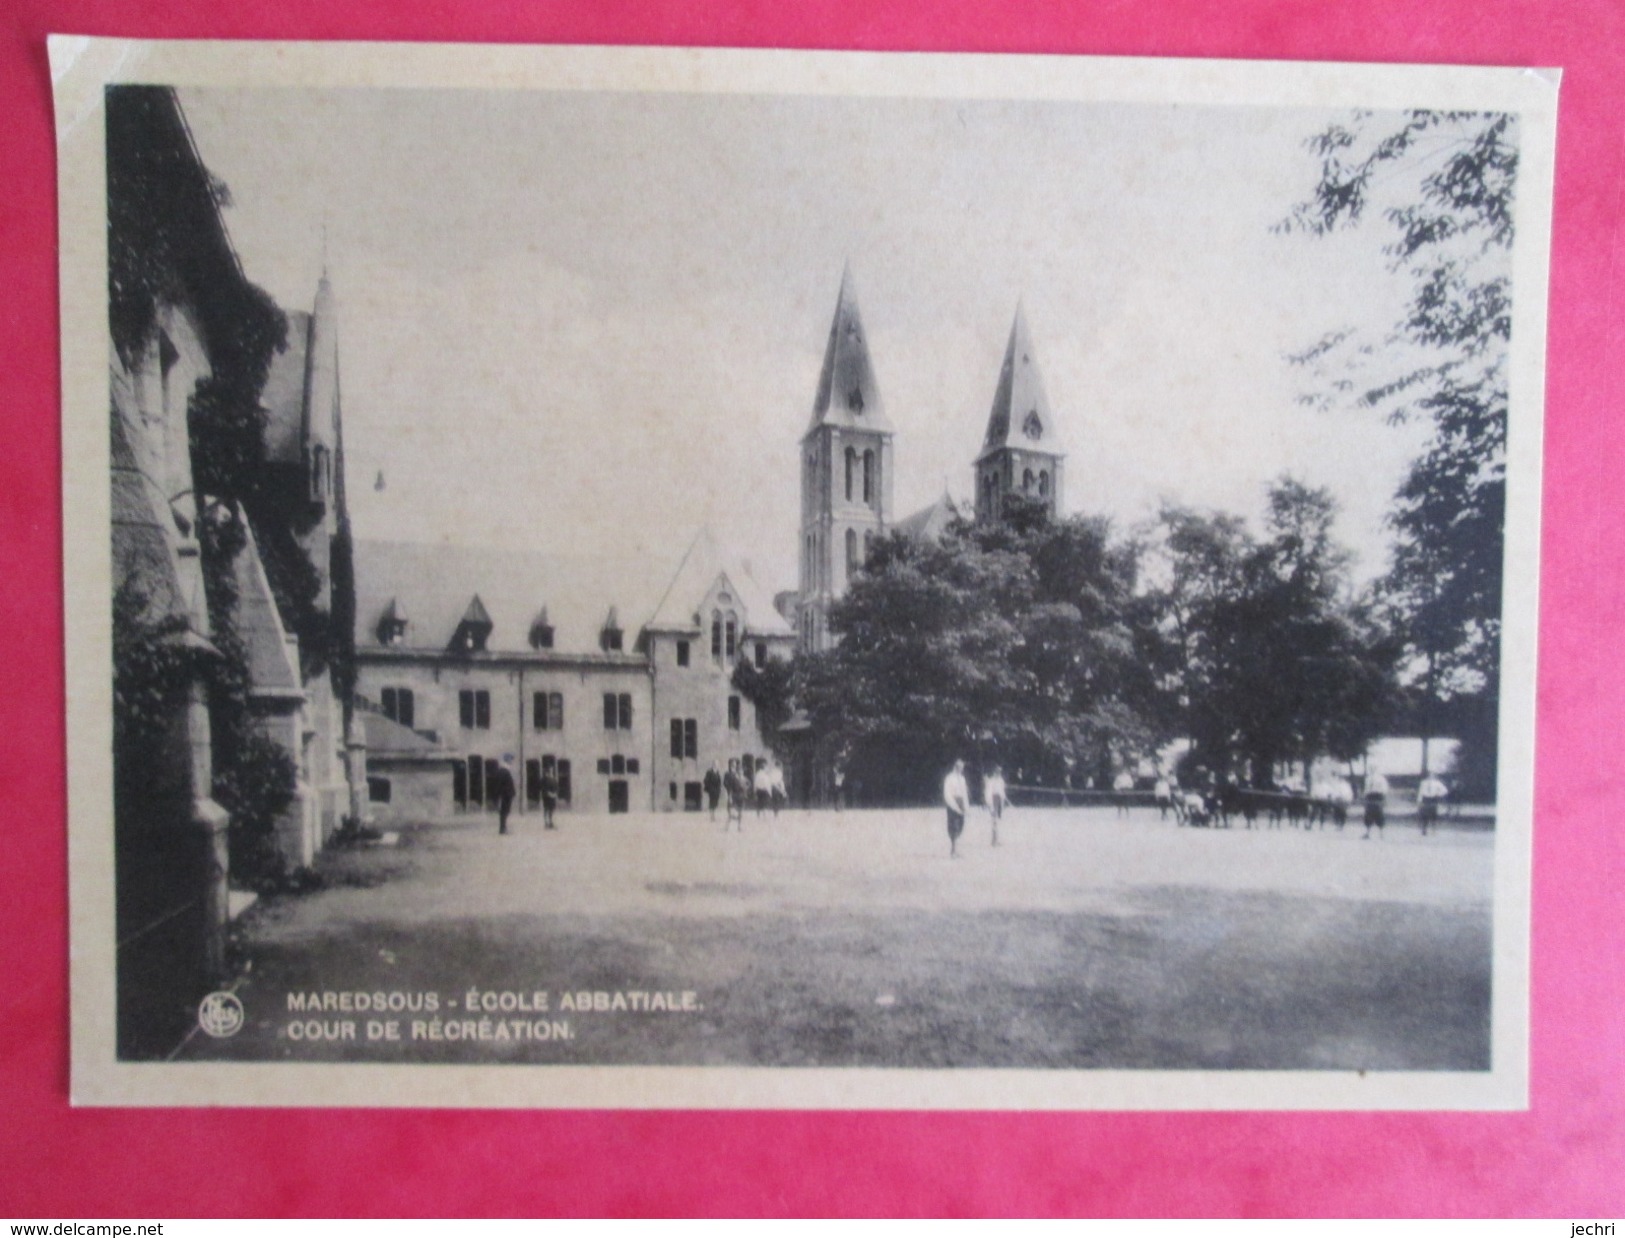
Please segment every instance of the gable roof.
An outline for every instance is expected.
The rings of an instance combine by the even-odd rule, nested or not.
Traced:
[[[869,352],[867,337],[858,308],[854,283],[848,266],[844,270],[818,385],[809,433],[820,426],[829,425],[891,433],[893,428],[885,413]]]
[[[794,631],[775,606],[773,593],[757,580],[747,562],[723,550],[708,528],[702,528],[694,537],[645,627],[659,631],[694,631],[703,624],[696,623],[696,612],[721,578],[738,600],[744,615],[744,630],[747,634],[765,636],[794,636]]]
[[[984,444],[978,461],[1006,446],[1060,456],[1059,440],[1022,306],[1018,303],[990,412]]]
[[[916,541],[934,541],[940,538],[949,526],[960,514],[951,497],[945,494],[935,502],[896,522],[893,527],[898,532]]]

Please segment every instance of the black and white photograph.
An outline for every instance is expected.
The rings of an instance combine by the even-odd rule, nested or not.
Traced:
[[[731,52],[322,49],[84,43],[58,86],[64,222],[64,360],[76,1100],[97,1103],[1246,1108],[1523,1107],[1544,296],[1556,82],[1508,70]]]

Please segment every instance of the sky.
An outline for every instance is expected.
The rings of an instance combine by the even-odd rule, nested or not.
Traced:
[[[1168,501],[1259,516],[1267,483],[1285,472],[1332,490],[1341,505],[1338,529],[1363,577],[1383,569],[1385,506],[1420,444],[1419,428],[1388,426],[1376,412],[1312,410],[1298,402],[1313,380],[1285,360],[1335,328],[1358,326],[1380,337],[1398,317],[1406,284],[1387,269],[1380,226],[1320,239],[1271,229],[1313,186],[1317,168],[1303,141],[1338,114],[1307,109],[597,92],[182,90],[181,99],[202,158],[232,192],[224,218],[247,275],[289,309],[309,309],[324,265],[337,298],[347,465],[353,522],[359,537],[574,552],[602,549],[676,563],[699,526],[707,526],[773,589],[795,586],[799,515],[798,441],[807,428],[843,266],[849,262],[893,439],[897,518],[948,494],[966,501],[1015,307],[1022,302],[1065,453],[1067,510],[1108,516],[1126,533]]]

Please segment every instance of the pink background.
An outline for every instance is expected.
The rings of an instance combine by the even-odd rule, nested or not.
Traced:
[[[640,1214],[1533,1215],[1609,1218],[1625,1212],[1625,879],[1624,771],[1610,742],[1625,713],[1620,657],[1597,658],[1624,615],[1625,333],[1622,310],[1625,5],[1621,0],[1232,0],[1120,0],[999,6],[968,0],[831,0],[803,5],[642,0],[620,4],[431,0],[10,0],[0,18],[0,110],[5,178],[0,200],[0,418],[0,627],[8,662],[0,712],[0,1174],[0,1213],[16,1217],[251,1215]],[[626,43],[1548,65],[1564,68],[1551,273],[1534,904],[1531,1110],[1515,1114],[792,1114],[366,1111],[73,1111],[67,1106],[67,994],[54,155],[45,36],[52,31],[113,36]]]

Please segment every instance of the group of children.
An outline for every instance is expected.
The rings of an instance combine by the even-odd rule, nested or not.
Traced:
[[[947,825],[951,858],[959,858],[957,847],[969,810],[969,792],[964,774],[965,762],[958,758],[944,781],[943,798],[947,813]],[[1008,804],[1008,790],[999,765],[992,765],[983,779],[983,802],[990,814],[992,845],[997,846],[999,842],[998,830],[1004,811]]]
[[[702,782],[711,818],[714,822],[718,804],[726,797],[725,831],[735,825],[742,832],[744,811],[753,803],[759,818],[770,809],[775,818],[788,800],[784,772],[778,761],[765,757],[730,758],[725,771],[718,762],[713,762]]]
[[[1217,785],[1210,780],[1206,790],[1181,791],[1175,780],[1160,774],[1154,786],[1153,799],[1164,819],[1171,811],[1179,824],[1200,826],[1228,823],[1231,816],[1240,814],[1250,827],[1262,811],[1276,824],[1284,817],[1291,824],[1307,827],[1329,821],[1341,828],[1346,824],[1356,797],[1352,782],[1338,775],[1319,788],[1313,798],[1302,788],[1279,791],[1265,791],[1239,787],[1232,783]],[[1390,783],[1379,770],[1366,779],[1362,794],[1364,837],[1369,838],[1374,827],[1380,832],[1386,824]],[[1449,794],[1447,786],[1436,775],[1428,774],[1420,781],[1417,792],[1418,822],[1423,836],[1439,821],[1439,809]]]

